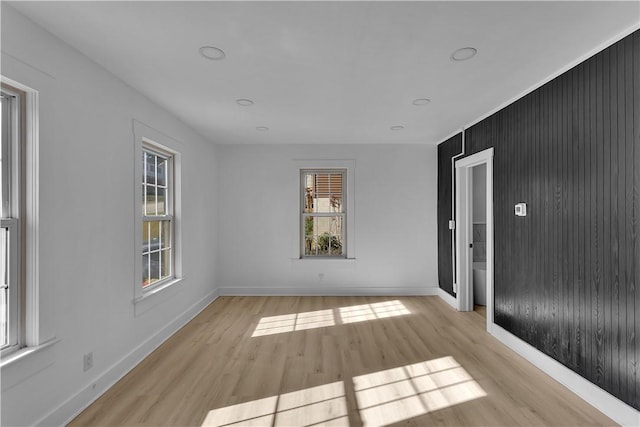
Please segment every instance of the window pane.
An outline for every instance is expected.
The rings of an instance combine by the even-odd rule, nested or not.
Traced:
[[[8,289],[4,288],[0,290],[0,347],[5,347],[8,343]]]
[[[160,279],[160,252],[152,252],[150,255],[150,277],[151,283],[152,283]]]
[[[342,216],[319,217],[309,217],[305,218],[305,232],[304,255],[329,256],[340,256],[343,254],[342,233]]]
[[[172,243],[171,240],[171,222],[168,220],[164,220],[166,221],[161,221],[162,225],[160,226],[162,227],[161,232],[161,242],[160,249],[163,249],[170,248]]]
[[[305,197],[304,208],[304,212],[318,212],[325,213],[334,212],[341,213],[343,204],[342,173],[306,173],[303,178]]]
[[[173,272],[171,244],[171,220],[163,220],[161,221],[143,221],[143,286],[146,286],[165,278],[171,277]]]
[[[166,189],[158,187],[157,190],[157,215],[163,215],[167,214],[166,201]]]
[[[144,220],[142,227],[142,233],[143,239],[142,237],[143,245],[143,253],[148,253],[150,250],[150,226],[149,222],[145,221]]]
[[[147,158],[147,155],[144,151],[142,154],[142,166],[143,164],[142,173],[142,179],[143,189],[146,182],[147,168],[146,160]]]
[[[8,283],[8,254],[9,250],[8,241],[8,233],[6,228],[0,228],[0,246],[2,249],[2,255],[0,258],[0,346],[4,346],[8,344]]]
[[[314,197],[313,188],[312,184],[309,184],[307,178],[311,178],[311,175],[306,175],[305,179],[306,185],[305,183],[304,196],[304,207],[303,211],[306,213],[314,212],[313,207],[314,207],[313,198]]]
[[[160,186],[166,186],[166,182],[167,182],[166,178],[167,168],[167,163],[166,159],[158,158],[157,159],[158,163],[157,168],[157,184]]]
[[[164,278],[170,277],[172,274],[171,255],[171,251],[170,249],[166,249],[161,252],[161,263],[162,267],[161,272],[161,277]]]
[[[1,106],[2,110],[1,114],[0,131],[1,135],[0,158],[0,217],[10,217],[11,213],[9,212],[10,200],[10,165],[9,150],[11,142],[10,109],[10,100],[3,94],[1,98]]]
[[[149,239],[149,246],[148,252],[156,251],[160,249],[160,221],[151,221],[148,222],[150,230]]]
[[[144,152],[145,160],[145,165],[144,163],[145,168],[146,182],[147,184],[156,185],[156,168],[155,166],[156,156],[150,153]]]
[[[150,259],[149,254],[143,254],[142,260],[143,268],[143,276],[142,283],[143,287],[148,285],[149,283],[150,285],[150,270],[149,261]]]
[[[144,215],[156,215],[156,187],[147,185],[143,187],[144,197]]]

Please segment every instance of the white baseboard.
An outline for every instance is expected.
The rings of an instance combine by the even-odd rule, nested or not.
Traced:
[[[577,395],[607,416],[623,426],[640,426],[640,411],[628,405],[560,363],[496,324],[492,324],[491,334],[508,347],[562,384]]]
[[[455,297],[451,295],[447,292],[440,288],[437,288],[437,295],[450,305],[452,307],[457,310],[458,306],[456,297]]]
[[[66,425],[105,392],[182,327],[190,321],[217,298],[219,294],[217,288],[171,321],[162,329],[139,345],[105,371],[93,379],[90,383],[35,423],[35,425]]]
[[[220,288],[220,296],[427,296],[436,295],[439,288],[435,287],[324,287],[320,288],[266,287],[228,287],[224,288]]]

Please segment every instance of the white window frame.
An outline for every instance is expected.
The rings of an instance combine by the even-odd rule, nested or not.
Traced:
[[[290,204],[291,208],[290,214],[291,222],[296,224],[291,233],[291,260],[303,262],[335,262],[339,263],[356,260],[355,188],[356,161],[352,159],[294,159],[292,163],[290,187],[292,196]],[[302,192],[301,185],[301,170],[346,170],[346,184],[343,184],[343,193],[346,203],[344,203],[346,216],[345,235],[346,244],[342,247],[347,249],[342,256],[302,257],[302,244],[304,237],[304,231],[301,222],[301,211],[302,201],[300,200]]]
[[[169,295],[165,290],[182,281],[181,230],[181,153],[182,145],[164,134],[134,119],[134,134],[135,162],[134,166],[135,180],[135,223],[134,227],[135,237],[134,302],[136,309],[136,315],[144,312],[149,307],[145,307],[139,313],[137,306],[155,295]],[[172,274],[168,277],[143,287],[143,249],[142,232],[145,222],[150,220],[170,220]],[[142,187],[143,183],[143,164],[142,157],[144,150],[168,159],[167,176],[167,215],[151,216],[144,216],[142,201],[143,197]]]
[[[312,169],[300,169],[300,257],[305,259],[326,258],[346,258],[347,246],[347,196],[346,192],[347,178],[347,169],[321,169],[316,168]],[[342,176],[341,181],[341,212],[305,212],[306,185],[305,180],[305,176],[310,174],[339,174]],[[341,232],[342,254],[338,255],[333,255],[329,254],[323,255],[318,254],[306,255],[305,250],[306,243],[305,226],[306,218],[311,217],[334,217],[341,216]]]
[[[168,275],[149,285],[143,286],[145,291],[157,286],[161,286],[165,283],[175,279],[175,269],[173,243],[174,237],[174,217],[173,213],[174,209],[173,200],[173,154],[161,149],[157,144],[146,139],[143,139],[143,155],[148,154],[164,160],[166,167],[165,175],[166,179],[164,187],[165,193],[165,213],[153,215],[143,212],[143,229],[151,226],[147,223],[156,222],[169,222],[169,245],[165,250],[169,250],[169,273]],[[151,271],[151,254],[154,252],[161,252],[159,247],[157,251],[151,250],[142,249],[143,257],[148,254],[148,270]],[[163,258],[160,254],[158,270],[162,272],[162,262]],[[155,180],[157,179],[158,169],[157,164],[154,167]],[[156,211],[159,202],[156,199]],[[157,183],[152,186],[159,188]],[[144,173],[145,177],[148,174]]]
[[[21,155],[23,144],[22,126],[23,122],[23,106],[25,94],[3,84],[2,90],[3,115],[2,142],[2,197],[0,201],[2,205],[2,215],[0,227],[6,231],[2,240],[2,246],[6,245],[6,253],[1,261],[4,265],[2,269],[7,271],[6,284],[3,277],[0,281],[0,286],[7,290],[8,295],[6,308],[0,306],[0,310],[8,310],[7,344],[0,348],[0,353],[3,357],[20,349],[24,343],[24,322],[22,318],[24,311],[24,284],[21,272],[21,228],[22,174],[23,168]]]
[[[21,94],[20,153],[20,182],[14,181],[13,185],[16,196],[20,198],[17,204],[20,210],[19,225],[20,236],[19,247],[19,266],[21,290],[19,336],[20,343],[12,349],[11,354],[2,354],[0,361],[3,391],[23,381],[55,361],[51,349],[61,340],[55,336],[55,323],[48,319],[47,324],[41,324],[40,283],[39,255],[40,251],[39,231],[40,227],[39,207],[40,169],[40,132],[44,132],[47,140],[55,141],[54,130],[50,121],[45,121],[42,129],[39,115],[41,108],[45,111],[54,111],[55,82],[50,76],[37,72],[17,61],[3,57],[3,72],[19,76],[22,81],[17,81],[4,74],[0,75],[0,80],[4,89]]]

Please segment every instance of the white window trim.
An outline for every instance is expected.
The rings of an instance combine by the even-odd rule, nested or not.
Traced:
[[[164,292],[183,280],[182,264],[181,195],[181,158],[182,144],[170,137],[134,119],[133,123],[134,143],[134,175],[135,179],[134,200],[135,219],[134,230],[135,265],[134,272],[134,294],[133,301],[136,315],[143,313],[158,301],[150,302],[150,300],[157,300],[161,294],[161,300],[168,298],[174,293]],[[144,147],[148,147],[153,151],[157,151],[172,156],[171,178],[173,186],[172,198],[173,210],[172,214],[173,240],[172,244],[173,258],[173,277],[165,279],[147,287],[142,288],[142,279],[143,271],[141,259],[143,214],[141,207],[142,193],[142,166],[141,157]]]
[[[40,335],[39,318],[40,309],[39,302],[39,164],[39,139],[40,127],[39,118],[40,100],[38,91],[4,76],[0,76],[1,82],[24,93],[23,100],[24,104],[21,108],[23,115],[22,134],[22,148],[21,175],[23,180],[14,191],[18,191],[19,197],[23,197],[23,208],[20,241],[24,276],[22,278],[24,290],[22,294],[21,309],[21,339],[18,347],[8,355],[4,354],[0,365],[3,369],[10,364],[20,361],[44,348],[48,348],[59,341],[55,336],[50,337],[43,341]]]
[[[21,210],[22,194],[22,176],[23,168],[21,156],[22,146],[22,104],[24,100],[24,95],[8,87],[3,87],[2,91],[7,97],[7,104],[3,106],[3,137],[8,136],[8,146],[3,146],[2,164],[2,217],[1,224],[2,228],[7,230],[7,267],[9,290],[7,305],[8,314],[7,335],[7,346],[1,350],[0,354],[4,357],[20,349],[24,343],[22,313],[23,315],[23,292],[24,284],[22,280],[21,254],[22,250],[21,238],[22,214]],[[9,120],[5,123],[5,117]]]
[[[292,234],[292,248],[291,259],[309,262],[317,262],[328,261],[343,262],[346,260],[352,260],[356,258],[356,249],[355,242],[356,230],[354,218],[355,218],[355,175],[356,163],[354,159],[294,159],[291,174],[292,183],[295,183],[295,204],[292,203],[292,212],[296,214],[295,226],[295,230]],[[303,257],[301,251],[302,227],[300,226],[301,210],[301,170],[317,170],[319,169],[346,170],[346,185],[344,189],[346,204],[346,251],[344,256],[338,257],[333,256]]]

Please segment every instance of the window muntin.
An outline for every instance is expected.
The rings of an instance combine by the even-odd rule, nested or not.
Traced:
[[[142,287],[146,289],[175,277],[173,243],[174,239],[173,194],[173,187],[172,170],[173,156],[147,142],[143,145],[142,160],[142,209],[143,213],[142,236]]]
[[[22,286],[19,263],[20,249],[20,237],[19,206],[21,161],[20,156],[21,140],[20,136],[21,122],[21,106],[22,96],[18,91],[14,92],[3,85],[1,93],[1,117],[0,182],[0,245],[1,249],[0,262],[0,350],[3,355],[20,348],[20,318]]]
[[[325,257],[346,257],[346,212],[345,193],[346,169],[312,169],[301,170],[301,254],[302,258]]]

